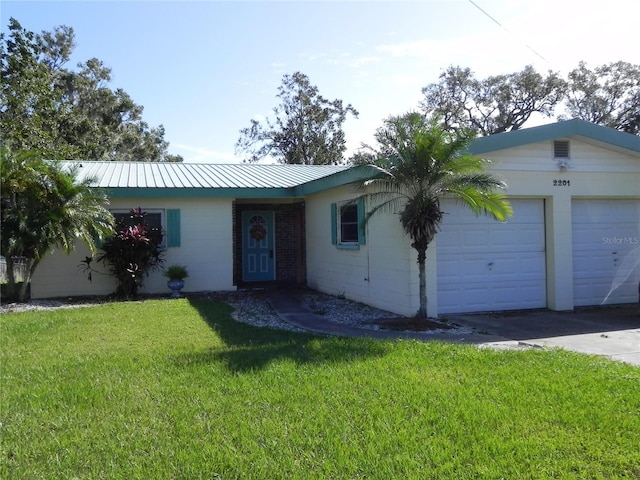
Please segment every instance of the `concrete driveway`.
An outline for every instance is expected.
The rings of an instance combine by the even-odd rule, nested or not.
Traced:
[[[499,312],[483,314],[460,314],[447,317],[450,323],[473,328],[477,332],[488,336],[486,345],[497,348],[524,345],[554,347],[559,347],[578,352],[605,356],[612,359],[640,366],[640,304],[629,305],[586,308],[581,308],[571,312],[537,311],[507,312]]]

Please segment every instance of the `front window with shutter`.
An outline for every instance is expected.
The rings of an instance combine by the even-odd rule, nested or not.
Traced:
[[[150,209],[146,210],[143,208],[145,215],[144,221],[152,232],[158,232],[162,237],[159,247],[176,247],[180,246],[181,238],[180,213],[180,209]],[[129,210],[112,210],[111,212],[118,224],[126,226],[134,226],[135,220],[131,218],[131,214]]]
[[[149,210],[141,209],[145,213],[144,222],[149,229],[149,235],[156,235],[161,239],[158,245],[162,247],[166,246],[166,241],[165,241],[163,224],[164,216],[164,211],[160,210]],[[115,219],[117,225],[127,227],[136,226],[140,219],[133,218],[130,211],[111,211],[111,212]]]
[[[366,243],[365,234],[364,213],[364,199],[360,199],[336,203],[331,204],[332,242],[336,246],[344,248],[358,248]]]

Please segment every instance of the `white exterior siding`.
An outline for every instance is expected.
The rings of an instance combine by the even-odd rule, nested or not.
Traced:
[[[627,153],[619,152],[587,141],[568,138],[570,146],[568,173],[581,172],[596,172],[605,173],[628,172],[634,169],[638,170],[638,160]],[[553,141],[546,141],[511,148],[480,155],[492,160],[495,167],[504,170],[545,172],[559,173],[558,160],[553,158]]]
[[[353,199],[359,195],[359,191],[352,191],[346,186],[310,196],[306,201],[307,231],[307,255],[308,285],[312,288],[331,294],[339,295],[402,315],[413,315],[417,310],[417,269],[408,237],[403,234],[397,215],[379,215],[371,218],[366,227],[366,243],[358,249],[342,249],[331,243],[331,203]]]
[[[230,199],[191,200],[187,199],[137,199],[113,199],[108,208],[115,210],[127,210],[139,206],[145,211],[155,209],[181,209],[181,246],[167,248],[165,252],[165,266],[177,263],[186,265],[190,275],[185,281],[184,292],[223,290],[235,289],[232,283],[233,275],[232,226],[232,208]],[[104,295],[112,293],[115,289],[115,282],[111,277],[94,273],[91,283],[79,267],[82,260],[91,253],[85,245],[79,245],[73,253],[67,256],[60,251],[54,251],[44,259],[36,271],[31,286],[32,298],[44,298],[74,295]],[[168,293],[166,283],[167,279],[158,270],[145,278],[141,293]],[[101,269],[101,265],[94,261],[94,266]]]

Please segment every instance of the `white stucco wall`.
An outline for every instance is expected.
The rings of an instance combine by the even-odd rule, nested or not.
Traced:
[[[359,191],[347,186],[334,189],[313,195],[306,199],[307,237],[307,278],[309,287],[331,294],[339,295],[402,315],[413,315],[418,309],[418,275],[415,252],[410,246],[409,239],[402,231],[397,214],[381,214],[371,218],[366,227],[366,244],[362,245],[357,250],[343,249],[331,243],[331,204],[351,199],[360,195]]]
[[[189,276],[185,281],[184,292],[227,290],[233,290],[232,211],[231,199],[118,199],[111,200],[109,208],[115,210],[127,210],[140,206],[143,210],[162,209],[180,209],[181,241],[180,246],[167,248],[164,257],[166,266],[176,263],[187,265]],[[31,287],[32,298],[46,298],[75,295],[103,295],[111,293],[115,290],[115,281],[110,277],[94,273],[91,283],[78,266],[83,259],[90,254],[86,245],[78,245],[74,253],[67,255],[58,250],[50,253],[41,263],[35,273]],[[163,293],[168,292],[166,284],[167,280],[159,270],[146,277],[140,293]]]

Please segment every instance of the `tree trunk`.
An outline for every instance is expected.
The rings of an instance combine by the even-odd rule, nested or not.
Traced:
[[[426,248],[415,249],[418,251],[419,278],[419,295],[420,305],[418,310],[416,314],[416,318],[427,318],[427,305],[426,282]]]
[[[5,301],[13,302],[17,300],[16,287],[14,265],[13,257],[10,253],[5,257],[6,273],[7,277],[6,296]]]
[[[31,280],[33,272],[34,272],[39,262],[35,259],[28,259],[27,264],[25,270],[25,277],[18,293],[18,302],[23,303],[26,301],[27,293]]]

